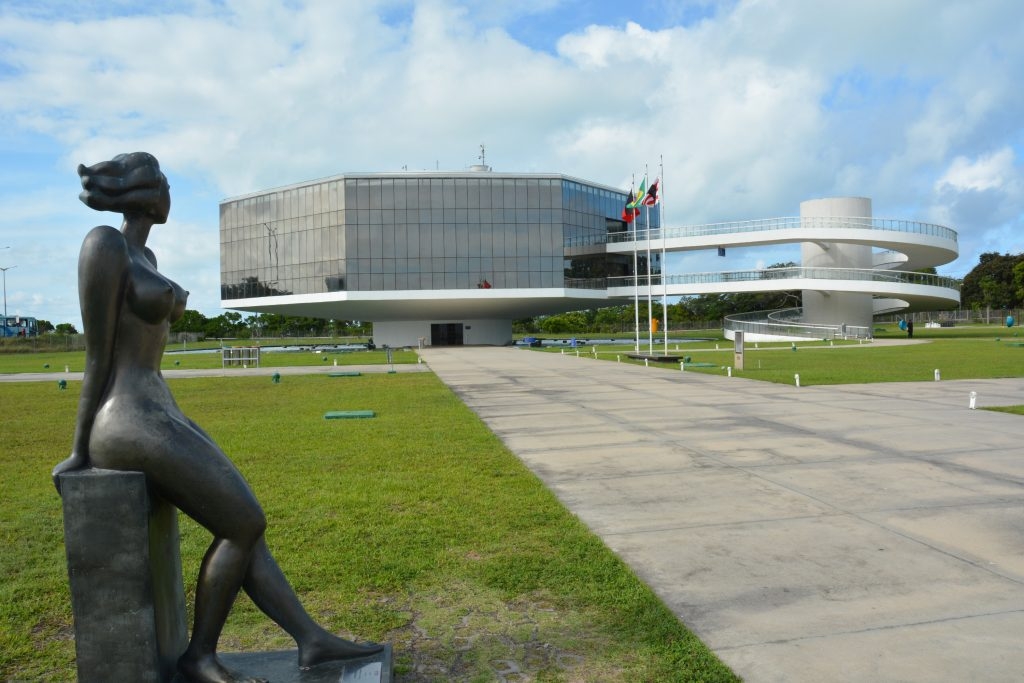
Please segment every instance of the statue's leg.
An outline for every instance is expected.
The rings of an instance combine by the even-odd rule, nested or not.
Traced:
[[[298,645],[300,666],[307,667],[328,661],[361,657],[377,653],[383,649],[383,645],[369,644],[356,644],[331,634],[315,622],[306,611],[267,547],[264,540],[260,539],[254,548],[243,586],[249,596],[258,607],[293,637]]]
[[[187,649],[179,660],[178,667],[188,680],[197,683],[234,683],[263,681],[261,679],[238,678],[221,664],[216,656],[216,648],[218,639],[239,587],[239,573],[244,574],[252,550],[235,541],[219,538],[212,543],[202,563],[196,591],[195,617],[192,636]]]
[[[143,471],[150,483],[163,497],[210,531],[214,539],[202,563],[197,584],[194,624],[190,643],[179,661],[179,669],[189,681],[197,683],[257,683],[260,679],[238,678],[222,666],[216,657],[216,645],[228,613],[248,572],[254,548],[261,539],[266,523],[263,512],[247,483],[231,462],[209,438],[186,421],[167,415],[148,414],[144,427],[122,420],[98,422],[89,446],[93,462],[98,467]]]

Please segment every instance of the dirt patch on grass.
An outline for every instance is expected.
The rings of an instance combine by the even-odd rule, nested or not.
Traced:
[[[571,611],[557,609],[553,602],[540,595],[523,596],[513,601],[503,601],[492,595],[471,592],[463,585],[443,594],[410,596],[401,604],[393,598],[381,598],[382,606],[408,616],[405,624],[388,632],[385,639],[393,644],[396,659],[395,680],[399,683],[421,683],[441,681],[496,681],[500,682],[626,680],[626,668],[611,664],[614,647],[610,636]]]

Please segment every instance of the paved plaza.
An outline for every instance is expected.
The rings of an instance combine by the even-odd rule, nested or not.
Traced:
[[[978,406],[1024,404],[1024,379],[796,387],[507,348],[434,348],[421,352],[428,364],[545,484],[649,584],[681,620],[747,681],[1021,681],[1024,669],[1024,417],[969,409],[969,393],[976,392]]]

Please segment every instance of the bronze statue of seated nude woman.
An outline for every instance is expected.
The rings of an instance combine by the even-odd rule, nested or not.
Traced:
[[[210,531],[214,538],[202,562],[196,592],[194,622],[190,642],[178,662],[179,672],[192,683],[258,683],[260,679],[240,678],[224,667],[216,656],[217,641],[239,589],[244,589],[256,605],[296,640],[300,667],[307,668],[328,661],[361,657],[379,652],[384,646],[349,642],[326,631],[306,612],[263,540],[266,518],[249,485],[212,438],[181,412],[159,370],[170,324],[184,313],[188,292],[157,271],[156,258],[146,244],[152,225],[166,223],[170,206],[169,185],[155,158],[147,153],[131,153],[88,167],[77,167],[84,189],[79,198],[92,209],[123,213],[122,230],[107,226],[94,227],[84,240],[79,259],[79,293],[86,345],[86,365],[71,456],[54,468],[55,482],[59,473],[90,467],[144,472],[148,482],[159,494]]]

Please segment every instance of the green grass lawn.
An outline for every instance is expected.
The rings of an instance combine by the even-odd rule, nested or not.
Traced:
[[[1024,337],[1017,336],[1017,329],[984,326],[976,328],[922,328],[920,335],[915,329],[915,338],[920,344],[891,346],[878,342],[834,342],[810,341],[793,343],[745,343],[744,370],[732,369],[733,376],[795,385],[795,375],[799,374],[801,386],[832,384],[910,381],[934,381],[934,373],[937,368],[942,379],[1024,377]],[[734,364],[733,343],[725,339],[714,342],[695,342],[669,346],[670,355],[691,359],[686,371],[725,375]],[[643,364],[626,356],[635,350],[630,346],[596,346],[598,359]],[[542,352],[579,354],[584,357],[595,357],[592,345],[576,349],[564,348],[544,349]],[[652,363],[654,367],[680,372],[678,362],[664,364]],[[654,343],[654,354],[662,354],[664,346]],[[648,353],[649,346],[641,343],[641,352]],[[905,332],[897,337],[905,340]]]
[[[361,350],[340,352],[329,350],[319,350],[309,344],[294,346],[298,350],[261,352],[260,363],[262,367],[279,367],[329,365],[378,365],[387,363],[386,351],[379,348],[372,351]],[[81,372],[84,368],[85,351],[47,352],[34,353],[0,353],[0,374],[50,372],[62,372],[66,369],[73,372]],[[200,353],[180,353],[180,345],[169,346],[163,358],[162,369],[213,369],[222,367],[222,360],[218,345],[207,348],[210,352]],[[415,351],[404,349],[392,349],[392,362],[396,364],[416,363],[418,359]],[[229,346],[244,346],[237,343]]]
[[[368,374],[340,384],[322,375],[288,376],[279,385],[258,377],[208,378],[170,381],[181,407],[218,441],[252,484],[269,517],[268,542],[312,614],[335,632],[395,644],[398,680],[411,671],[435,671],[435,680],[495,681],[495,662],[515,661],[535,681],[728,681],[736,678],[680,623],[633,573],[570,513],[433,374],[424,374]],[[0,518],[0,681],[73,681],[74,654],[59,502],[48,473],[68,453],[80,383],[72,381],[64,392],[49,383],[0,383],[0,421],[5,427],[0,469],[4,490]],[[233,611],[221,642],[223,650],[292,647],[289,639],[242,596]],[[190,595],[209,534],[183,517],[182,550],[186,588]],[[324,411],[374,410],[379,417],[368,420],[323,420]]]
[[[1024,415],[1024,405],[1017,405],[1013,406],[1009,406],[989,407],[985,408],[985,409],[997,412],[1003,412],[1020,415]]]

